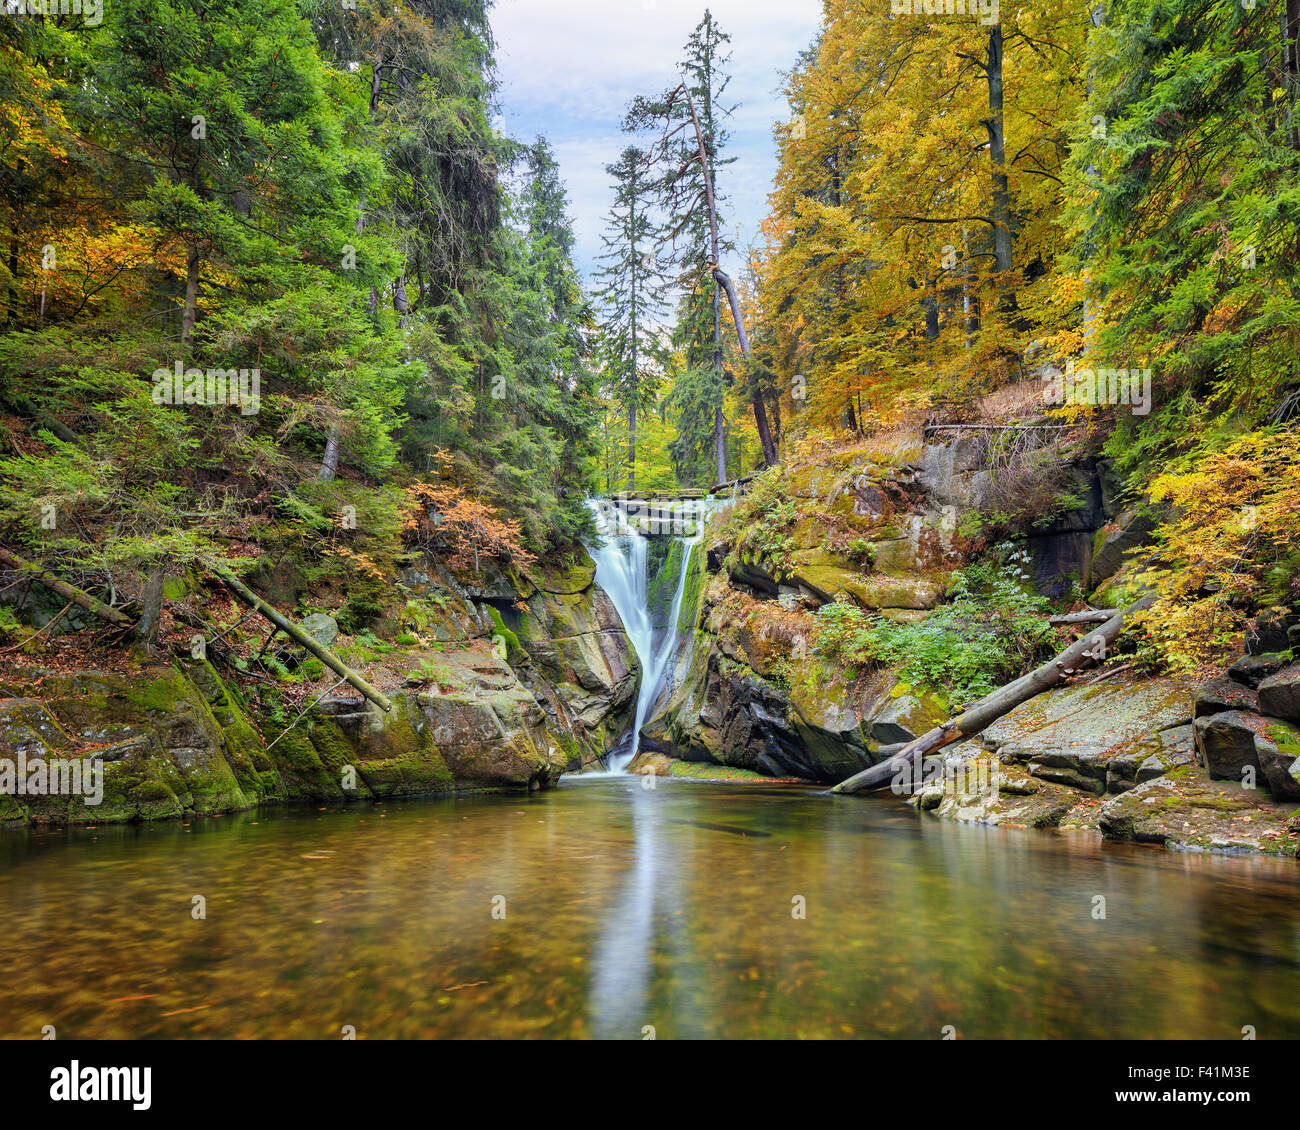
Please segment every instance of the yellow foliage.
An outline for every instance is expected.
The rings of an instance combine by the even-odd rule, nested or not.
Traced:
[[[1193,469],[1171,471],[1158,477],[1151,486],[1152,501],[1169,506],[1170,516],[1158,529],[1159,544],[1137,580],[1160,590],[1160,598],[1141,619],[1142,629],[1172,666],[1193,671],[1205,668],[1231,644],[1242,629],[1251,608],[1261,603],[1296,595],[1279,589],[1293,584],[1300,552],[1300,432],[1279,430],[1251,433],[1219,453],[1203,457]]]

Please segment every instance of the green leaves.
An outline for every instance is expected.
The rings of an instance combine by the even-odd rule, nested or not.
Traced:
[[[818,609],[817,648],[823,656],[851,667],[891,667],[907,682],[942,695],[955,708],[985,696],[1028,670],[1040,658],[1051,653],[1052,630],[1047,620],[1048,603],[1026,591],[1019,571],[1012,565],[999,567],[977,563],[955,577],[950,601],[916,624],[900,624],[865,612],[853,605],[830,604]]]

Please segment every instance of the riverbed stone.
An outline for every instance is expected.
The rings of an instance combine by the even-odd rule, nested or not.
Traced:
[[[1107,838],[1193,850],[1225,852],[1244,851],[1295,856],[1300,848],[1300,826],[1293,826],[1297,805],[1273,799],[1266,790],[1245,788],[1237,781],[1211,779],[1200,766],[1182,766],[1107,801],[1101,808],[1098,825]]]
[[[1004,763],[1021,763],[1035,777],[1098,795],[1132,786],[1140,766],[1158,756],[1178,747],[1174,738],[1167,748],[1158,735],[1190,726],[1190,684],[1176,677],[1143,679],[1119,677],[1095,684],[1060,687],[1034,697],[989,726],[977,739],[980,745],[996,753]]]
[[[972,743],[960,743],[944,758],[945,772],[930,775],[908,801],[921,811],[957,822],[1039,828],[1056,826],[1078,803],[1078,793],[1067,787],[1033,777],[1027,773],[1024,766],[993,761]]]

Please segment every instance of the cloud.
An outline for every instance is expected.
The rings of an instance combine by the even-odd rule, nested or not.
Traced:
[[[675,84],[682,48],[705,11],[703,0],[497,0],[492,16],[505,129],[523,141],[544,133],[555,149],[569,194],[579,265],[589,276],[600,250],[599,236],[612,195],[605,169],[634,138],[619,129],[626,105],[635,95],[657,93]],[[728,124],[732,136],[728,152],[737,161],[719,173],[720,191],[730,202],[723,219],[732,235],[738,225],[747,240],[756,238],[777,164],[771,126],[788,112],[780,92],[782,71],[789,69],[820,25],[820,0],[712,0],[708,5],[719,27],[732,36],[732,78],[725,101],[741,104]]]

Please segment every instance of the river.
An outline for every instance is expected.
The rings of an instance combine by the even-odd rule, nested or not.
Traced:
[[[1300,1038],[1300,869],[1290,860],[1177,853],[1102,842],[1092,834],[965,826],[921,816],[898,801],[827,797],[812,789],[703,783],[608,776],[568,779],[544,794],[251,812],[227,817],[123,827],[20,829],[0,833],[0,916],[10,961],[0,987],[0,1035],[36,1039],[49,1024],[60,1038],[341,1038],[347,1025],[361,1038],[540,1037],[659,1038],[940,1038],[948,1026],[958,1038],[1239,1038],[1248,1024],[1263,1038]]]

